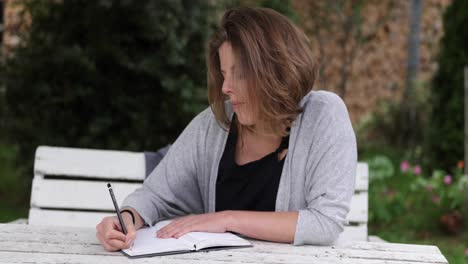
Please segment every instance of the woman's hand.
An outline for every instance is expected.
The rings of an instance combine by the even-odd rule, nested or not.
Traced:
[[[230,220],[228,211],[224,211],[220,212],[210,213],[195,215],[190,215],[179,218],[172,221],[171,223],[157,231],[156,235],[160,238],[178,238],[182,236],[187,233],[197,231],[204,232],[221,233],[229,231],[228,227]]]
[[[129,248],[132,244],[136,237],[136,230],[131,217],[128,213],[123,213],[122,217],[127,230],[127,236],[123,232],[117,216],[105,217],[96,227],[96,237],[107,251],[116,251],[121,249],[125,249]]]

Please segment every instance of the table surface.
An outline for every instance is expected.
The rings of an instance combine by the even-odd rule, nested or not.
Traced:
[[[346,242],[333,246],[294,246],[287,244],[282,244],[251,240],[254,246],[250,248],[244,248],[192,253],[135,259],[129,259],[120,252],[106,252],[96,239],[94,228],[86,228],[38,226],[11,224],[0,224],[0,263],[177,263],[185,264],[194,263],[244,263],[355,263],[411,263],[415,264],[422,263],[449,263],[436,246],[404,244],[369,242]]]

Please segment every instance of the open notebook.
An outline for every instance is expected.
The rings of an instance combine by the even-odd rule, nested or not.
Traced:
[[[122,252],[130,258],[145,257],[163,255],[185,253],[201,250],[206,250],[221,249],[235,247],[249,247],[253,246],[250,242],[242,238],[231,233],[218,233],[196,232],[191,232],[184,235],[177,239],[172,238],[162,239],[156,237],[155,232],[171,222],[169,220],[157,223],[156,226],[144,228],[137,230],[137,236],[132,247],[131,248],[122,250]]]

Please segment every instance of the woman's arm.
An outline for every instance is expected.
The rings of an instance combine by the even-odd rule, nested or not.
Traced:
[[[207,125],[212,111],[208,108],[195,117],[178,137],[162,160],[145,180],[142,186],[126,197],[122,204],[122,208],[127,207],[133,208],[139,214],[146,224],[153,225],[163,219],[172,218],[191,213],[200,213],[204,212],[204,205],[197,177],[201,173],[200,164],[199,146],[205,144],[203,142],[207,129]]]
[[[227,211],[229,220],[227,230],[238,233],[252,238],[276,242],[291,243],[293,242],[295,233],[298,215],[298,212],[263,212],[241,211]]]
[[[195,215],[190,215],[176,219],[157,233],[158,237],[163,238],[173,237],[177,238],[189,232],[199,231],[206,232],[224,232],[229,231],[238,233],[252,238],[270,241],[279,242],[290,243],[294,241],[298,212],[265,212],[243,211],[224,211],[220,212]]]

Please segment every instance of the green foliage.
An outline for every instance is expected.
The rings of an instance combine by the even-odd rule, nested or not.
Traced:
[[[7,136],[11,143],[18,144],[18,156],[23,164],[28,163],[30,169],[35,147],[39,145],[47,145],[128,150],[154,150],[174,140],[191,119],[206,106],[205,44],[215,25],[216,8],[207,1],[180,0],[140,1],[72,1],[26,1],[26,7],[32,18],[32,22],[23,42],[1,66],[2,77],[0,87],[6,88],[5,99],[6,112],[5,123]]]
[[[432,97],[432,105],[433,107],[431,121],[429,127],[429,148],[427,152],[431,157],[432,161],[442,168],[450,169],[454,167],[457,161],[463,159],[463,149],[464,135],[463,118],[464,106],[463,102],[464,94],[463,68],[468,65],[468,51],[465,46],[468,41],[468,1],[461,0],[454,0],[452,4],[447,8],[444,17],[444,35],[441,41],[441,51],[438,59],[439,63],[438,70],[433,80]]]
[[[444,172],[440,170],[434,170],[431,177],[426,177],[430,174],[428,169],[423,169],[419,164],[413,165],[407,160],[402,160],[398,157],[392,160],[387,156],[379,154],[366,159],[369,166],[369,221],[372,225],[379,226],[385,226],[400,221],[404,223],[405,227],[416,231],[425,232],[438,229],[438,222],[442,214],[455,210],[462,213],[466,210],[463,206],[465,202],[465,194],[468,187],[468,177],[463,176],[461,165],[458,167],[454,175],[448,175]],[[401,162],[400,169],[396,170],[394,164]],[[413,212],[408,215],[407,212]]]
[[[399,190],[394,189],[393,187],[386,184],[388,182],[395,176],[395,171],[393,163],[386,155],[377,155],[365,161],[369,164],[369,208],[370,206],[369,215],[369,222],[373,222],[381,224],[384,223],[389,223],[404,211],[403,193]]]
[[[0,173],[1,177],[0,192],[0,207],[7,205],[13,207],[21,206],[28,203],[28,195],[25,195],[25,190],[27,183],[23,181],[19,181],[18,177],[21,169],[15,168],[14,164],[14,160],[17,154],[17,148],[11,145],[6,144],[0,140]]]
[[[408,154],[397,149],[393,146],[383,145],[367,145],[360,150],[360,160],[366,161],[369,166],[369,234],[378,236],[390,242],[401,243],[437,245],[450,263],[465,263],[468,259],[464,252],[467,248],[466,243],[468,236],[468,228],[466,227],[457,233],[448,235],[447,231],[440,224],[441,214],[450,210],[450,208],[445,208],[445,203],[435,204],[432,195],[439,191],[433,189],[431,194],[427,188],[419,188],[413,189],[412,187],[422,180],[433,181],[426,175],[432,175],[430,170],[417,164],[406,160]],[[460,182],[455,180],[458,174],[454,174],[454,178],[450,185],[440,184],[441,188],[454,187]],[[460,162],[458,166],[459,173],[464,165]],[[465,220],[468,215],[465,210]],[[464,192],[457,193],[462,196]],[[400,163],[400,168],[396,167]]]
[[[379,181],[384,180],[393,176],[395,172],[394,166],[391,160],[387,157],[383,155],[377,155],[367,161],[369,168],[370,173],[369,176],[371,185],[374,181]]]
[[[357,134],[359,145],[368,145],[371,141],[373,144],[393,146],[392,147],[405,152],[406,158],[417,159],[427,165],[427,157],[422,155],[422,151],[425,144],[425,136],[426,132],[424,127],[427,127],[429,111],[429,98],[428,87],[427,83],[415,82],[413,97],[411,101],[412,107],[414,111],[413,122],[408,125],[407,122],[410,109],[403,106],[401,102],[396,101],[392,99],[385,99],[378,102],[377,110],[364,118],[357,126]]]
[[[439,207],[444,211],[457,210],[461,210],[464,203],[465,195],[468,190],[468,176],[463,175],[463,172],[461,168],[457,168],[456,173],[453,175],[448,174],[442,170],[435,170],[430,178],[419,177],[412,183],[411,188],[412,191],[420,193],[428,200],[432,200],[433,205]]]

